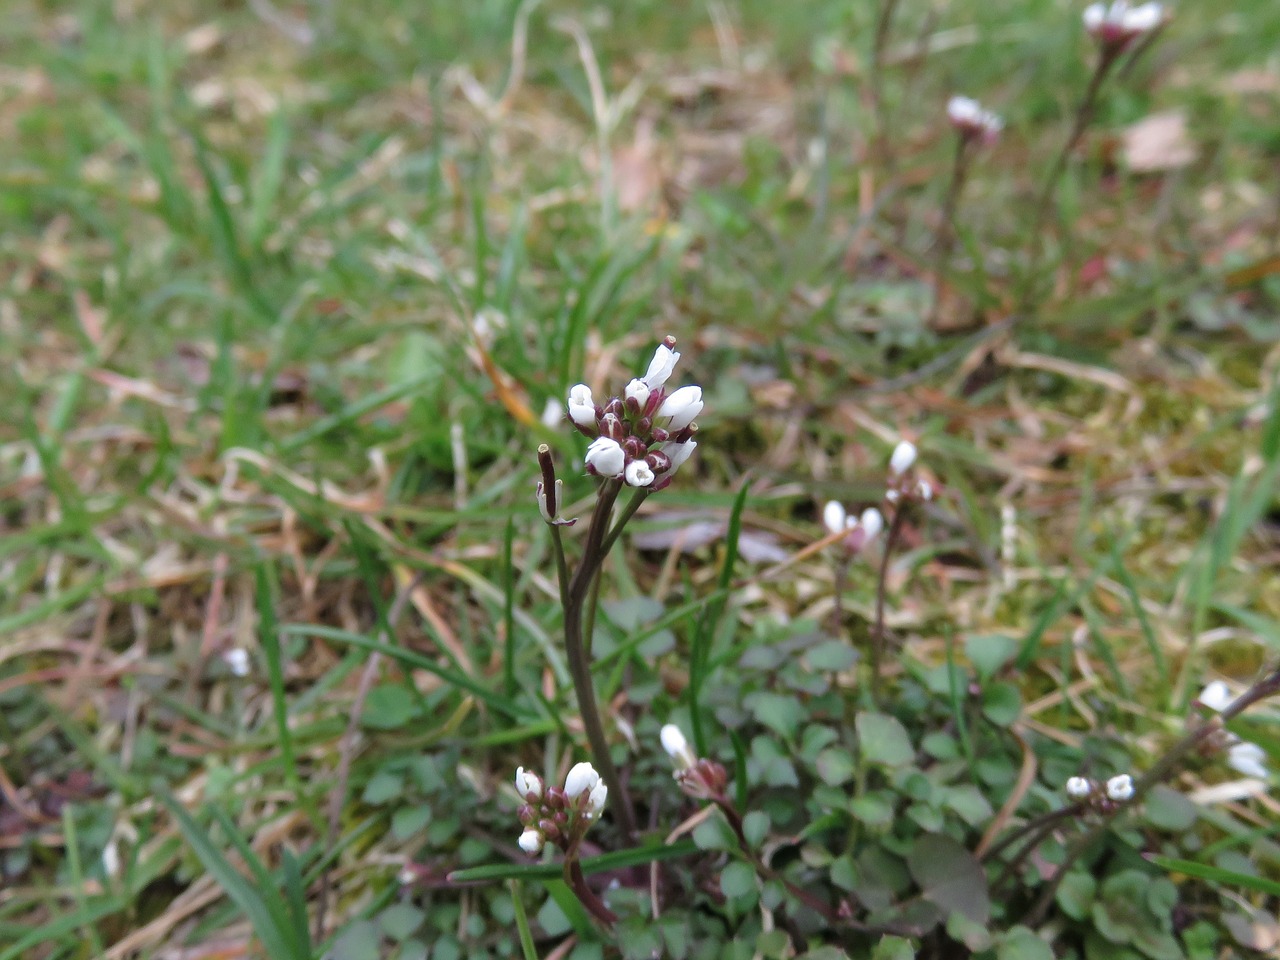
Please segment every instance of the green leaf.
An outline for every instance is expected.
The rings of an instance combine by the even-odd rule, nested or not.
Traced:
[[[977,787],[971,784],[962,785],[945,788],[942,794],[942,802],[959,816],[967,824],[975,827],[990,820],[993,814],[991,804]]]
[[[808,650],[805,655],[808,664],[814,671],[838,671],[845,670],[852,666],[857,660],[857,655],[852,646],[841,640],[831,640],[816,645]]]
[[[829,867],[829,873],[832,883],[839,888],[849,892],[857,891],[859,884],[859,877],[857,867],[851,855],[847,854],[835,860]]]
[[[748,695],[744,700],[744,705],[760,723],[787,740],[793,739],[806,714],[803,706],[796,697],[769,692],[757,692]]]
[[[327,956],[338,960],[381,960],[381,938],[377,927],[373,922],[365,920],[357,920],[344,929],[337,937]]]
[[[394,838],[402,841],[411,837],[426,827],[432,816],[432,807],[424,805],[399,808],[392,816],[391,831]]]
[[[1198,818],[1199,812],[1195,804],[1180,792],[1161,784],[1152,788],[1146,796],[1144,806],[1144,814],[1147,821],[1158,828],[1173,832],[1180,832],[1189,829]]]
[[[397,729],[408,725],[418,714],[418,705],[411,692],[402,685],[384,684],[372,688],[368,694],[360,721],[363,726],[375,729],[386,730]]]
[[[1089,914],[1097,887],[1097,882],[1093,875],[1079,870],[1075,870],[1067,873],[1063,878],[1056,893],[1056,902],[1066,915],[1076,920],[1084,920]]]
[[[983,691],[982,711],[984,715],[993,723],[1001,727],[1008,727],[1016,721],[1021,713],[1021,696],[1017,687],[1011,683],[999,682],[988,686]]]
[[[916,951],[911,941],[895,936],[885,935],[872,951],[871,960],[915,960]]]
[[[1018,649],[1018,643],[1014,638],[1001,634],[969,635],[964,641],[966,655],[974,667],[981,681],[987,681],[1012,659]]]
[[[743,818],[742,826],[744,835],[750,847],[754,849],[758,848],[767,836],[770,828],[770,819],[768,814],[758,809],[747,813]]]
[[[874,791],[852,799],[849,803],[850,812],[858,821],[875,830],[885,830],[894,823],[895,807],[892,794],[880,791]]]
[[[946,913],[958,910],[975,923],[986,924],[990,916],[990,904],[986,874],[981,864],[973,854],[949,836],[935,833],[922,835],[914,843],[907,860],[911,876],[919,886],[924,899],[936,905]]]
[[[848,782],[853,779],[856,771],[856,766],[853,756],[845,749],[836,747],[824,750],[818,756],[815,764],[818,775],[827,785],[838,786]]]
[[[407,939],[422,926],[424,918],[423,911],[409,903],[397,903],[386,908],[378,917],[378,922],[383,932],[390,938],[397,941],[402,941]]]
[[[896,718],[884,714],[860,711],[855,720],[859,749],[864,762],[893,767],[905,765],[914,759],[914,750],[906,730]]]
[[[731,898],[747,897],[757,891],[755,870],[749,865],[740,861],[733,861],[727,865],[722,872],[720,880],[720,887],[725,896]]]
[[[1053,960],[1054,954],[1049,944],[1027,927],[1015,926],[1004,935],[996,952],[996,960]]]

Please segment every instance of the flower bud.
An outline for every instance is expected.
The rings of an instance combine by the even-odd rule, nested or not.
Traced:
[[[648,487],[655,481],[655,473],[650,467],[646,460],[634,460],[625,467],[625,479],[627,484],[634,487]]]
[[[1073,776],[1068,779],[1065,786],[1065,789],[1068,796],[1074,799],[1082,799],[1088,797],[1092,791],[1092,785],[1088,779],[1078,776]]]
[[[602,436],[593,441],[588,447],[585,459],[588,470],[601,477],[616,478],[622,474],[625,466],[626,458],[622,447],[616,440]]]
[[[875,539],[884,528],[884,518],[877,508],[866,508],[859,517],[858,525],[864,534],[864,545],[869,543]]]
[[[600,777],[590,762],[580,762],[572,767],[566,777],[564,788],[564,795],[570,799],[574,799],[583,793],[592,791],[601,782]]]
[[[1004,126],[1004,121],[996,113],[985,109],[974,99],[962,96],[952,96],[947,105],[947,115],[950,122],[962,138],[969,140],[981,140],[988,143],[994,141]]]
[[[667,472],[671,469],[671,460],[664,451],[654,451],[646,454],[645,461],[653,472],[656,474]]]
[[[531,771],[527,771],[522,767],[518,767],[515,776],[515,784],[516,790],[520,797],[531,803],[541,798],[543,793],[543,782],[537,774]]]
[[[247,650],[241,647],[234,647],[224,652],[223,659],[232,675],[238,678],[243,678],[248,676],[251,670],[251,661]]]
[[[660,733],[660,740],[665,751],[675,762],[678,769],[683,770],[692,768],[697,762],[696,756],[680,728],[673,724],[667,724],[662,727]]]
[[[836,501],[829,501],[824,505],[822,517],[824,526],[831,534],[845,531],[850,523],[844,506]]]
[[[541,851],[544,841],[540,832],[531,828],[525,830],[519,837],[518,844],[523,851],[531,855],[535,855]]]
[[[917,459],[917,449],[913,443],[903,440],[898,443],[891,456],[889,464],[890,473],[895,476],[899,476],[911,468]]]
[[[629,407],[634,404],[634,412],[638,412],[644,408],[647,403],[652,390],[645,381],[640,379],[634,379],[627,384],[624,395]]]
[[[673,474],[694,452],[698,445],[696,441],[686,440],[686,441],[668,444],[661,452],[668,457],[670,462],[665,471],[669,474]]]
[[[1106,784],[1106,792],[1109,799],[1118,802],[1128,801],[1134,794],[1134,787],[1132,778],[1128,773],[1110,778]]]
[[[1163,23],[1165,14],[1162,4],[1155,2],[1148,2],[1133,6],[1126,0],[1113,0],[1109,3],[1103,2],[1093,3],[1083,11],[1082,18],[1085,29],[1100,45],[1106,53],[1117,54],[1138,38],[1153,31]]]
[[[702,390],[697,386],[685,386],[677,390],[666,398],[657,412],[657,418],[670,418],[670,422],[666,424],[666,429],[674,433],[682,430],[690,424],[703,409]]]
[[[574,424],[581,428],[588,429],[595,425],[597,417],[597,412],[590,388],[586,385],[580,383],[571,388],[568,395],[567,414]]]
[[[665,383],[673,371],[676,363],[680,359],[680,354],[672,351],[675,343],[674,338],[668,337],[658,346],[645,374],[643,381],[650,390],[656,389]]]
[[[593,819],[598,819],[604,808],[607,800],[607,785],[601,780],[591,789],[588,795],[588,803],[586,815]]]

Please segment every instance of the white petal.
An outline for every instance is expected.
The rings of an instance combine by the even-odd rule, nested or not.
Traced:
[[[846,528],[846,510],[838,501],[828,501],[823,508],[823,523],[827,530],[832,533],[843,532]]]
[[[892,474],[899,475],[910,469],[917,459],[917,448],[913,443],[903,440],[898,443],[890,457],[889,468]]]
[[[1266,780],[1269,776],[1269,772],[1264,763],[1267,758],[1265,751],[1258,745],[1247,742],[1239,742],[1229,747],[1227,762],[1231,768],[1247,776]]]
[[[1220,712],[1228,708],[1237,699],[1231,695],[1228,685],[1219,679],[1208,684],[1201,693],[1198,699],[1208,708]]]
[[[588,792],[600,783],[600,777],[589,762],[580,762],[572,767],[565,778],[564,794],[571,799],[575,798],[584,792]]]
[[[643,379],[646,384],[652,389],[662,386],[670,376],[674,369],[676,362],[680,359],[680,354],[672,350],[664,344],[660,344],[656,350]]]

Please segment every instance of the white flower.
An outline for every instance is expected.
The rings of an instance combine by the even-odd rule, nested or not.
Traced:
[[[627,384],[623,394],[628,401],[634,399],[642,410],[649,399],[651,393],[651,389],[645,381],[640,379],[634,379]]]
[[[113,837],[103,849],[101,859],[104,872],[109,879],[114,879],[120,875],[121,861],[116,841]]]
[[[688,769],[695,765],[697,758],[680,728],[673,724],[667,724],[662,727],[660,733],[660,740],[665,751],[676,763],[679,769]]]
[[[1212,710],[1220,712],[1230,707],[1236,698],[1231,695],[1228,685],[1219,679],[1208,684],[1201,693],[1199,697],[1200,702]]]
[[[877,508],[867,508],[860,516],[858,523],[865,535],[864,546],[874,540],[884,528],[884,518]]]
[[[1068,796],[1074,799],[1082,799],[1090,795],[1092,791],[1092,786],[1089,780],[1083,777],[1077,776],[1072,776],[1066,783],[1065,789]]]
[[[847,528],[849,519],[842,504],[835,501],[830,501],[823,507],[823,523],[827,530],[832,533],[844,532]]]
[[[677,443],[670,443],[663,447],[661,452],[665,454],[670,460],[670,466],[667,471],[669,475],[674,473],[678,467],[684,463],[693,453],[697,446],[697,442],[691,440]]]
[[[1141,35],[1153,31],[1164,21],[1164,8],[1159,2],[1147,2],[1134,7],[1126,0],[1114,0],[1110,3],[1093,3],[1083,11],[1082,18],[1086,31],[1105,44],[1124,44]]]
[[[531,855],[537,854],[542,848],[544,840],[540,832],[532,828],[528,828],[519,837],[518,844],[522,850]]]
[[[592,819],[598,819],[606,804],[608,791],[607,786],[602,780],[591,789],[588,795],[588,808],[585,814]]]
[[[903,440],[897,444],[890,458],[889,467],[891,474],[896,476],[904,473],[912,467],[917,457],[917,447],[909,441]]]
[[[1109,779],[1106,784],[1106,794],[1112,800],[1118,802],[1128,801],[1134,794],[1134,787],[1132,777],[1126,773]]]
[[[235,647],[224,652],[223,658],[233,676],[243,678],[249,675],[251,668],[251,663],[248,651],[240,647]]]
[[[670,376],[681,355],[662,343],[657,348],[643,379],[644,383],[652,390],[662,386]]]
[[[959,124],[973,123],[981,116],[982,109],[978,101],[970,97],[955,95],[950,98],[947,105],[948,118],[954,123]]]
[[[570,418],[575,424],[581,427],[588,427],[594,425],[596,421],[596,410],[591,390],[587,385],[579,383],[571,388],[568,395],[567,411]]]
[[[670,418],[670,422],[666,425],[666,429],[674,433],[686,428],[703,409],[702,390],[697,386],[685,386],[666,397],[657,413],[657,418]]]
[[[627,484],[634,487],[643,487],[651,485],[655,479],[655,475],[647,463],[643,460],[634,460],[625,467],[625,479]]]
[[[1228,750],[1227,762],[1229,767],[1247,776],[1266,780],[1270,775],[1264,763],[1267,758],[1265,751],[1256,744],[1248,742],[1239,742],[1232,745]]]
[[[516,791],[522,799],[526,799],[530,793],[541,798],[543,791],[543,782],[537,774],[531,771],[527,771],[522,767],[518,767],[515,777],[515,783]]]
[[[540,513],[548,523],[557,523],[558,518],[551,509],[543,481],[538,481],[535,490],[536,498]],[[555,481],[552,499],[558,508],[562,500],[562,493],[563,481],[558,479]]]
[[[593,469],[598,476],[616,478],[622,474],[625,466],[625,454],[620,444],[616,441],[607,437],[598,437],[589,446],[586,453],[586,464]]]
[[[564,793],[568,798],[573,799],[585,792],[592,792],[601,782],[600,777],[590,762],[580,762],[572,767],[565,778]]]
[[[918,483],[916,492],[918,497],[925,501],[931,500],[933,496],[933,489],[931,484],[927,480],[922,480]]]
[[[541,419],[542,424],[549,428],[555,428],[560,424],[563,415],[560,403],[553,397],[548,397],[545,404]]]

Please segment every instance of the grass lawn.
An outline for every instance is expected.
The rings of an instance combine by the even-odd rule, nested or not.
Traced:
[[[1271,0],[1177,4],[1167,24],[1120,51],[1089,97],[1100,50],[1067,0],[900,2],[284,0],[10,0],[0,35],[0,436],[0,960],[602,958],[1214,958],[1280,951],[1280,805],[1270,793],[1280,752],[1280,497],[1280,8]],[[557,572],[591,565],[593,507],[610,487],[582,469],[588,442],[564,417],[568,389],[583,381],[601,404],[642,373],[665,335],[683,356],[668,387],[702,386],[696,451],[667,488],[646,496],[568,614]],[[594,760],[610,789],[603,815],[564,852],[532,813],[543,853],[522,852],[517,765],[559,786],[574,763]],[[953,93],[973,96],[1004,118],[1000,136],[959,145],[946,108]],[[822,523],[828,501],[884,511],[886,529],[861,548]],[[534,502],[544,443],[574,527],[549,527]],[[658,729],[678,725],[703,763],[674,778]],[[577,622],[598,707],[583,708],[574,641]],[[920,451],[904,477],[886,471],[903,437]]]

